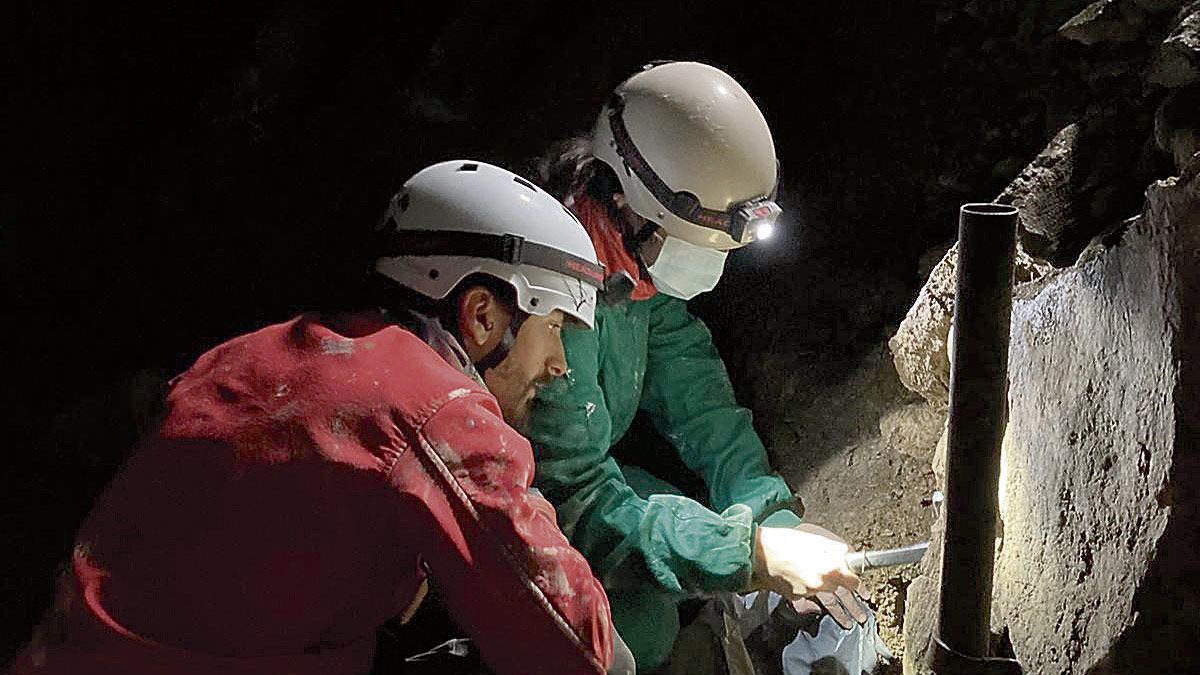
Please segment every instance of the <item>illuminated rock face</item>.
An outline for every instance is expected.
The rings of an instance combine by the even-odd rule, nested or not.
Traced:
[[[948,404],[950,367],[948,351],[957,273],[957,244],[947,251],[934,268],[895,334],[888,343],[899,379],[908,389],[919,394],[935,407],[945,409]],[[1038,279],[1052,271],[1052,266],[1033,258],[1019,247],[1015,262],[1015,276],[1018,282]]]
[[[1010,348],[1010,420],[1005,443],[1004,483],[1001,487],[1003,534],[997,551],[992,630],[1006,629],[1014,651],[1028,672],[1047,675],[1077,673],[1190,672],[1200,658],[1195,649],[1200,592],[1196,511],[1200,497],[1196,439],[1200,428],[1200,377],[1196,363],[1200,352],[1200,176],[1192,174],[1161,182],[1148,189],[1145,214],[1129,222],[1118,240],[1088,248],[1075,266],[1015,289]],[[930,555],[923,565],[927,575],[910,585],[906,618],[906,672],[924,672],[922,661],[936,612],[938,555]]]

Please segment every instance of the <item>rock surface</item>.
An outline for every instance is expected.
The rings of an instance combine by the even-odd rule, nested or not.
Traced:
[[[1031,282],[1045,276],[1055,267],[1071,266],[1088,243],[1139,208],[1145,165],[1138,159],[1145,155],[1141,137],[1150,135],[1151,120],[1133,108],[1115,105],[1095,111],[1081,121],[1065,126],[993,201],[1014,204],[1022,209],[1015,277],[1017,283]],[[901,381],[934,405],[945,406],[948,400],[949,366],[946,350],[954,302],[957,249],[952,247],[932,270],[919,295],[889,343]],[[1178,148],[1181,155],[1190,146],[1195,115],[1185,105],[1195,97],[1188,96],[1183,105],[1164,104],[1165,113],[1159,113],[1160,145],[1166,152]]]
[[[840,534],[856,549],[897,547],[927,540],[934,513],[926,504],[934,485],[929,463],[944,414],[904,389],[882,348],[867,354],[845,381],[819,389],[809,403],[772,425],[764,439],[773,451],[775,464],[805,502],[805,520],[820,525]],[[862,577],[876,607],[882,638],[897,657],[902,656],[904,646],[900,631],[908,582],[919,573],[915,564],[901,567],[869,571]]]
[[[937,444],[946,415],[945,410],[921,400],[888,411],[879,419],[880,438],[888,447],[907,454],[919,453],[915,457],[927,460],[931,458],[930,452]]]
[[[1059,34],[1066,38],[1078,41],[1086,45],[1090,45],[1102,42],[1128,42],[1138,38],[1144,23],[1142,7],[1130,0],[1097,0],[1069,20],[1059,28]]]
[[[1195,580],[1197,461],[1194,444],[1200,422],[1194,361],[1200,356],[1200,208],[1200,179],[1195,174],[1152,185],[1145,214],[1131,222],[1115,246],[1090,248],[1076,266],[1039,283],[1020,286],[1014,302],[1010,352],[1010,420],[1006,436],[1001,508],[1003,525],[995,578],[992,629],[1006,628],[1014,651],[1028,672],[1039,674],[1185,672],[1194,666],[1198,599]],[[926,672],[922,662],[936,612],[936,553],[923,562],[925,575],[910,584],[907,604],[905,673]]]
[[[1060,130],[1041,153],[1027,165],[994,201],[1013,204],[1021,208],[1020,245],[1032,257],[1062,267],[1072,265],[1091,238],[1141,209],[1143,187],[1150,179],[1139,175],[1139,156],[1143,151],[1144,139],[1151,134],[1152,118],[1131,105],[1114,103],[1096,109],[1079,121]]]
[[[1170,34],[1160,47],[1150,66],[1148,78],[1151,82],[1168,87],[1178,87],[1200,81],[1200,2],[1192,2],[1180,12]]]
[[[1180,89],[1172,91],[1159,107],[1155,117],[1155,140],[1159,149],[1172,155],[1176,168],[1181,172],[1186,168],[1195,154],[1200,151],[1200,82]]]
[[[919,394],[931,404],[944,409],[948,403],[949,377],[948,338],[952,320],[956,278],[957,247],[952,247],[934,268],[921,291],[893,337],[888,342],[900,380],[908,389]],[[1032,281],[1041,278],[1052,271],[1051,266],[1034,259],[1022,251],[1018,251],[1016,263],[1016,277],[1018,281]]]

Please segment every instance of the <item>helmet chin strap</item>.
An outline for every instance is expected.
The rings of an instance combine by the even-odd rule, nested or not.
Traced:
[[[515,341],[517,333],[528,315],[524,311],[516,310],[513,314],[513,318],[497,345],[487,354],[473,364],[481,377],[489,370],[495,367],[507,357]]]

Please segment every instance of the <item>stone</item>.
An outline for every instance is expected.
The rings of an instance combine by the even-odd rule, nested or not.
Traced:
[[[1026,283],[1046,277],[1054,268],[1072,264],[1090,241],[1112,230],[1115,223],[1119,223],[1141,202],[1136,159],[1141,151],[1139,125],[1132,111],[1099,109],[1081,122],[1065,126],[994,201],[1019,206],[1021,214],[1015,283]],[[957,249],[952,247],[931,271],[916,300],[888,344],[902,384],[931,403],[944,407],[948,401],[949,367],[947,348],[955,290]]]
[[[1172,91],[1160,105],[1156,111],[1154,135],[1157,148],[1172,155],[1177,170],[1182,172],[1191,159],[1200,149],[1200,83],[1196,83],[1183,88]]]
[[[951,322],[956,274],[957,248],[950,248],[934,268],[895,334],[888,343],[899,378],[905,387],[920,395],[933,405],[944,408],[948,402],[949,364],[947,354],[947,339]]]
[[[1145,184],[1138,163],[1143,140],[1150,131],[1150,124],[1136,108],[1113,105],[1095,108],[1081,120],[1060,130],[1045,148],[1005,189],[994,201],[1017,205],[1021,211],[1020,245],[1029,255],[1062,267],[1073,264],[1081,251],[1095,236],[1140,210]]]
[[[1090,241],[1114,228],[1140,201],[1135,160],[1140,151],[1138,125],[1132,112],[1101,109],[1080,122],[1064,127],[994,201],[1019,206],[1021,219],[1015,277],[1016,284],[1045,278],[1054,268],[1072,264]],[[944,407],[948,401],[949,367],[947,348],[955,290],[957,250],[952,246],[935,266],[889,344],[901,383],[933,404]]]
[[[930,539],[930,547],[920,565],[921,575],[913,579],[908,586],[903,621],[904,646],[902,660],[903,675],[928,675],[931,671],[927,664],[928,647],[937,625],[940,570],[940,553],[942,546],[942,521],[939,520]]]
[[[1158,13],[1177,9],[1183,4],[1183,0],[1133,0],[1135,4],[1147,13]]]
[[[936,483],[943,492],[945,487],[946,465],[946,458],[948,439],[948,429],[944,429],[937,441],[932,462],[932,469],[935,476]]]
[[[920,395],[931,404],[944,410],[948,402],[949,372],[948,341],[952,320],[956,279],[957,247],[951,247],[929,275],[917,298],[888,344],[898,376],[906,388]],[[1052,271],[1052,267],[1018,250],[1016,261],[1016,282],[1027,282],[1042,278]]]
[[[1084,134],[1084,124],[1074,123],[1060,130],[1042,151],[1009,185],[999,199],[1021,208],[1022,244],[1038,256],[1045,258],[1053,257],[1059,248],[1056,243],[1063,233],[1076,228],[1078,210],[1073,195],[1077,186],[1075,152]]]
[[[1057,31],[1060,36],[1089,45],[1105,42],[1128,42],[1139,38],[1144,24],[1144,14],[1136,3],[1125,0],[1097,0],[1063,24]]]
[[[1158,13],[1177,9],[1182,5],[1184,0],[1133,0],[1135,4],[1147,13]]]
[[[1148,189],[1146,210],[1107,246],[1097,243],[1073,267],[1016,289],[1010,336],[1009,396],[1010,416],[1004,443],[1001,491],[1001,530],[995,574],[991,628],[1005,631],[1026,672],[1043,674],[1195,672],[1200,604],[1195,553],[1200,543],[1200,459],[1195,450],[1200,433],[1200,228],[1200,176],[1193,174],[1160,181]],[[934,540],[919,577],[909,587],[905,617],[905,673],[926,673],[924,662],[936,612],[941,526],[934,526]]]
[[[1178,14],[1174,27],[1158,49],[1149,67],[1147,78],[1150,82],[1173,88],[1180,87],[1200,81],[1200,2],[1192,2]]]
[[[925,401],[920,401],[889,410],[879,420],[880,437],[887,447],[920,459],[929,460],[932,456],[943,428],[945,419],[945,409],[939,406],[935,406]]]

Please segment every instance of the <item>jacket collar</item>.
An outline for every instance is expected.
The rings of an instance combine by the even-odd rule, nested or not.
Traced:
[[[383,309],[385,315],[389,320],[402,326],[414,334],[438,354],[449,365],[465,375],[486,389],[486,384],[457,338],[442,326],[438,318],[427,316],[414,310],[410,309],[398,316]]]

